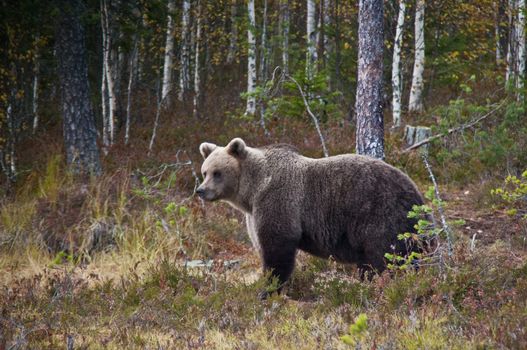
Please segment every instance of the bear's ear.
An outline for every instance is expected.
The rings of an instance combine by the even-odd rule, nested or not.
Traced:
[[[226,147],[227,153],[237,158],[243,158],[246,156],[247,152],[246,145],[244,141],[240,138],[234,138]]]
[[[217,147],[217,145],[210,143],[205,142],[201,144],[199,148],[200,152],[205,160]]]

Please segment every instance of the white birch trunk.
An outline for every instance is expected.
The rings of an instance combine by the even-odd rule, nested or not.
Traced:
[[[259,65],[260,70],[260,82],[264,82],[266,80],[267,70],[268,47],[267,46],[267,18],[268,0],[264,0],[264,5],[262,23],[261,47],[260,66]]]
[[[331,23],[330,9],[332,8],[331,0],[324,0],[323,13],[323,25],[322,32],[323,34],[322,41],[324,57],[324,65],[326,65],[328,57],[332,50],[330,40],[329,41],[328,28],[330,27]]]
[[[237,15],[237,0],[231,0],[230,10],[231,20],[230,18],[231,24],[230,39],[228,55],[227,56],[227,64],[232,64],[235,59],[237,49],[238,33],[237,23],[236,19]]]
[[[38,48],[36,48],[35,60],[34,65],[33,88],[32,104],[33,122],[33,126],[32,131],[34,135],[38,127],[39,119],[38,110],[39,104],[38,106],[39,98],[39,80],[40,60],[38,52]],[[38,37],[37,40],[38,42]]]
[[[288,0],[280,0],[280,12],[282,43],[282,67],[285,74],[289,74],[289,30],[290,26],[289,19],[289,7]]]
[[[115,122],[116,100],[114,78],[114,73],[112,70],[112,65],[110,59],[110,55],[112,47],[110,32],[108,7],[106,1],[102,0],[101,3],[101,18],[103,30],[103,40],[105,48],[103,59],[103,70],[105,75],[105,79],[107,87],[108,106],[107,115],[107,138],[108,146],[113,146],[115,134]]]
[[[399,7],[396,31],[394,43],[392,66],[392,103],[393,125],[395,127],[400,127],[401,123],[401,106],[402,84],[402,77],[400,64],[401,58],[401,52],[406,6],[405,0],[399,0]]]
[[[182,102],[184,97],[185,91],[189,90],[190,74],[190,57],[189,40],[190,8],[190,0],[183,0],[182,28],[182,42],[181,51],[180,74],[180,88],[178,98]]]
[[[175,11],[175,0],[169,0],[168,5],[168,18],[166,36],[165,52],[163,70],[162,86],[162,90],[161,99],[164,100],[167,105],[170,105],[170,99],[169,94],[173,87],[173,69],[174,43],[174,20],[173,16]]]
[[[202,33],[202,10],[200,1],[198,0],[197,7],[197,15],[196,34],[195,55],[194,78],[194,87],[193,114],[195,118],[199,118],[199,105],[201,97],[201,92],[200,69],[200,54],[201,46],[200,48]]]
[[[257,72],[256,69],[256,40],[254,31],[256,27],[255,10],[254,0],[248,0],[248,67],[247,80],[248,78],[247,92],[248,96],[247,98],[246,115],[254,115],[256,111],[256,97],[253,95],[256,89]]]
[[[515,18],[516,12],[516,4],[517,0],[509,0],[508,3],[509,30],[509,34],[507,54],[507,59],[506,57],[507,64],[505,80],[507,85],[514,83],[514,78],[516,70],[515,68],[516,62],[517,43],[516,34],[516,22]],[[513,80],[511,83],[511,79]]]
[[[306,76],[308,80],[312,79],[316,70],[317,55],[316,48],[316,9],[315,0],[307,0],[307,13],[306,28],[307,46],[306,69]]]
[[[16,161],[15,142],[15,125],[13,113],[13,108],[10,102],[7,108],[7,121],[9,132],[8,146],[9,148],[9,161],[8,165],[9,169],[8,174],[9,179],[13,182],[15,182],[17,175]],[[15,96],[14,90],[11,94],[11,96]]]
[[[525,17],[525,0],[518,0],[517,6],[518,12],[518,18],[516,27],[517,45],[517,75],[516,79],[517,97],[517,101],[524,101],[524,93],[525,65],[526,54],[525,31],[525,26],[526,22]]]
[[[424,20],[425,16],[425,0],[417,0],[415,20],[415,55],[411,91],[410,90],[409,109],[411,111],[423,111],[423,102],[422,95],[424,86],[423,79],[425,60]]]
[[[137,39],[136,39],[133,50],[129,58],[129,74],[127,94],[126,120],[125,131],[125,145],[128,145],[129,141],[130,130],[131,118],[131,99],[134,79],[137,61],[138,49]]]

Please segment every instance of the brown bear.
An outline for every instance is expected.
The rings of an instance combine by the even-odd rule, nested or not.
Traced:
[[[211,143],[201,143],[200,151],[205,160],[202,166],[203,182],[195,192],[206,201],[224,200],[245,214],[248,232],[252,242],[261,255],[264,271],[271,271],[272,276],[278,278],[280,286],[287,281],[293,271],[296,253],[299,249],[319,257],[327,258],[331,256],[338,261],[357,264],[361,269],[372,269],[380,272],[385,269],[385,253],[394,251],[405,254],[409,248],[405,243],[397,239],[398,234],[415,231],[414,227],[415,221],[407,216],[413,205],[423,205],[423,198],[412,180],[398,169],[380,160],[353,154],[340,155],[319,159],[304,157],[292,146],[281,144],[258,148],[248,147],[242,139],[236,137],[224,148]]]

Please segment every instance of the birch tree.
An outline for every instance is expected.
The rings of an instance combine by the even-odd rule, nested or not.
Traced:
[[[264,0],[264,6],[262,18],[261,46],[260,63],[259,69],[260,75],[260,82],[264,82],[266,78],[267,72],[268,47],[267,36],[267,20],[268,0]]]
[[[166,39],[164,61],[163,67],[162,90],[161,99],[165,101],[166,105],[170,105],[170,98],[169,96],[170,92],[173,88],[173,68],[174,46],[174,16],[176,4],[175,5],[175,0],[169,0],[168,5],[168,13],[167,22]]]
[[[290,26],[289,19],[289,0],[280,0],[280,13],[279,20],[280,34],[282,37],[282,68],[285,74],[289,74],[289,30]]]
[[[525,17],[525,0],[518,0],[517,6],[518,10],[518,15],[516,28],[517,42],[517,61],[516,65],[517,69],[516,85],[517,93],[517,100],[522,101],[525,95],[524,91],[525,69],[526,50],[525,35],[525,26],[526,22]]]
[[[231,24],[229,45],[229,49],[227,57],[227,64],[232,64],[235,58],[237,49],[238,34],[237,21],[236,22],[237,14],[237,0],[231,0],[230,11],[230,18]]]
[[[401,106],[402,84],[402,76],[400,67],[402,42],[404,25],[406,5],[405,0],[399,0],[399,5],[398,16],[394,41],[393,57],[392,62],[392,103],[393,125],[395,127],[400,127],[401,123]]]
[[[316,11],[315,0],[307,0],[307,9],[306,32],[307,45],[306,60],[306,76],[308,80],[312,80],[313,77],[316,70],[317,59],[316,42]]]
[[[178,98],[182,102],[186,91],[190,88],[190,50],[189,46],[190,36],[190,0],[183,0],[182,23],[181,51],[180,62],[180,77],[179,82],[180,82]]]
[[[415,54],[411,88],[409,102],[409,110],[418,112],[423,110],[423,100],[422,96],[424,87],[423,77],[425,62],[425,35],[424,30],[425,0],[416,0],[415,27]]]
[[[136,76],[137,65],[138,59],[137,60],[138,52],[138,48],[137,37],[134,41],[134,48],[129,58],[129,73],[127,95],[126,120],[125,129],[125,136],[124,141],[126,146],[129,142],[130,129],[131,119],[131,104],[132,92],[134,81],[134,76]]]
[[[199,105],[201,97],[201,91],[200,68],[200,55],[202,35],[202,8],[200,0],[198,0],[197,5],[196,18],[197,22],[196,27],[195,59],[194,76],[194,89],[193,110],[193,114],[196,119],[199,115]]]
[[[115,136],[115,113],[117,106],[117,98],[115,88],[115,74],[112,68],[112,61],[110,55],[113,43],[112,42],[110,27],[110,16],[107,0],[101,0],[101,23],[103,39],[102,38],[103,46],[103,75],[102,83],[103,85],[101,90],[103,110],[103,143],[105,147],[105,152],[107,152],[107,147],[113,145]]]
[[[384,134],[382,101],[383,93],[383,0],[359,0],[359,20],[358,39],[359,43],[358,64],[358,75],[356,97],[357,128],[356,143],[356,149],[357,153],[384,160]]]
[[[40,58],[38,44],[39,40],[39,36],[37,33],[35,40],[35,53],[33,71],[33,82],[32,87],[33,93],[32,100],[32,106],[33,120],[32,131],[34,135],[38,127],[39,119],[38,108],[39,110],[39,86],[40,64]]]
[[[506,61],[507,63],[505,80],[507,84],[511,84],[511,79],[513,80],[512,83],[514,83],[516,61],[517,46],[516,25],[516,18],[517,0],[508,0],[508,8],[509,30],[509,36],[507,46],[507,54]]]
[[[322,19],[322,25],[320,30],[321,36],[321,41],[323,57],[323,61],[324,67],[327,65],[327,61],[330,53],[332,51],[331,46],[330,38],[328,34],[328,30],[331,24],[331,20],[330,11],[332,7],[331,0],[323,0],[322,13],[321,15]]]
[[[256,43],[255,32],[256,24],[255,11],[254,0],[248,0],[248,59],[247,82],[248,80],[247,89],[247,98],[246,115],[254,115],[256,111],[256,98],[254,95],[256,88],[257,73],[256,68]]]
[[[57,68],[61,91],[61,106],[63,117],[63,131],[67,162],[76,173],[85,172],[97,174],[101,173],[101,168],[96,140],[96,132],[93,112],[90,100],[90,95],[88,81],[88,68],[86,56],[87,52],[84,40],[85,33],[81,20],[80,10],[83,6],[79,0],[64,0],[58,2],[60,13],[56,41],[56,52],[58,60]]]

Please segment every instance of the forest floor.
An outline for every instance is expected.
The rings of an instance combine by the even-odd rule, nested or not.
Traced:
[[[511,219],[503,209],[494,209],[478,202],[478,188],[445,191],[444,198],[448,204],[446,215],[450,219],[463,219],[465,223],[455,228],[454,254],[440,265],[425,266],[417,271],[386,272],[370,281],[360,279],[356,270],[352,267],[299,254],[295,273],[285,295],[276,295],[265,301],[258,300],[257,295],[264,285],[258,257],[245,236],[243,220],[223,203],[204,209],[197,200],[174,208],[162,205],[163,216],[135,218],[128,214],[114,213],[114,228],[126,224],[131,236],[117,242],[113,248],[106,248],[81,259],[65,254],[46,254],[29,243],[0,258],[0,349],[46,348],[103,349],[195,349],[342,349],[351,348],[376,349],[412,349],[527,348],[527,251],[525,222]],[[135,198],[122,199],[128,206],[138,197],[156,204],[154,190],[143,182],[142,192],[132,188]],[[46,214],[35,206],[41,223],[46,221]],[[340,338],[347,334],[351,347]],[[205,266],[190,266],[202,259]],[[366,323],[356,317],[366,314]],[[154,224],[155,229],[138,228]],[[67,200],[75,202],[73,194]]]

